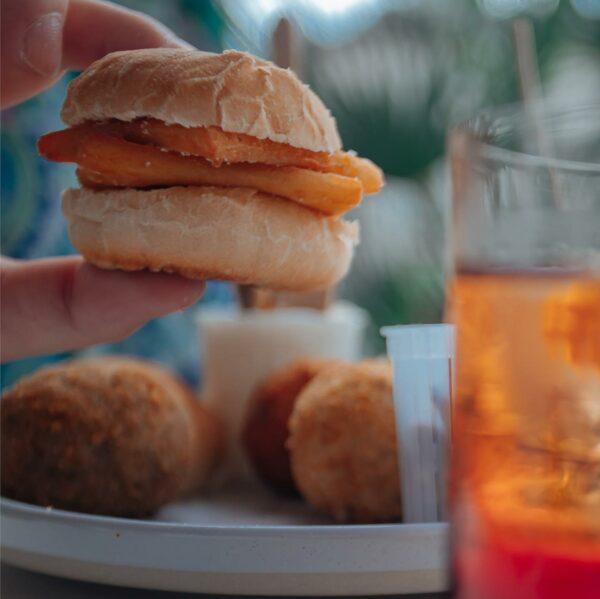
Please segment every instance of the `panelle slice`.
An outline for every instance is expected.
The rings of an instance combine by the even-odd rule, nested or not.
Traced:
[[[133,143],[113,136],[93,131],[83,133],[75,129],[67,129],[43,136],[38,143],[39,152],[48,159],[60,162],[75,162],[84,170],[82,183],[100,187],[129,187],[138,188],[187,185],[196,186],[250,187],[263,192],[289,199],[330,216],[339,216],[359,204],[362,198],[362,186],[359,180],[334,173],[326,173],[295,167],[278,167],[260,164],[225,164],[216,168],[203,158],[164,151],[155,147]]]

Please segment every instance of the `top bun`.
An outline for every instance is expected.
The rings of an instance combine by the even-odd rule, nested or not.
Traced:
[[[170,124],[178,124],[186,127],[217,126],[228,132],[241,133],[314,151],[334,152],[342,147],[335,121],[320,99],[290,71],[242,52],[230,51],[219,54],[178,49],[146,49],[111,53],[95,62],[70,84],[61,115],[64,122],[69,125],[115,118],[126,122],[140,117],[152,117]]]

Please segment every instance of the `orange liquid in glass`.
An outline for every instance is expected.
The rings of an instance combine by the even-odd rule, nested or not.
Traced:
[[[453,561],[456,596],[462,599],[557,599],[561,598],[594,599],[600,598],[600,278],[565,272],[532,271],[512,273],[461,273],[453,283],[450,309],[457,326],[457,390],[452,413],[453,462],[451,492],[453,528]]]

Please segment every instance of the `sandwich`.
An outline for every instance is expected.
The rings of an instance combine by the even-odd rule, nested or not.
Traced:
[[[329,287],[346,275],[358,237],[358,226],[342,216],[361,202],[363,195],[377,192],[383,185],[382,172],[371,162],[343,149],[334,119],[319,98],[290,71],[242,52],[230,51],[219,54],[177,49],[150,49],[112,53],[95,62],[70,84],[60,116],[69,128],[42,136],[37,144],[40,154],[51,161],[76,163],[80,187],[64,191],[62,205],[73,246],[90,262],[101,268],[174,272],[192,278],[229,280],[278,290],[309,291]]]

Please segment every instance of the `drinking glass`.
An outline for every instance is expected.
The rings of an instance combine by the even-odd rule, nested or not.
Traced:
[[[451,537],[454,593],[461,599],[600,598],[600,104],[560,111],[536,104],[489,111],[457,128],[450,137],[453,192],[453,254],[455,267],[449,290],[449,316],[457,326],[456,387],[452,406]]]

